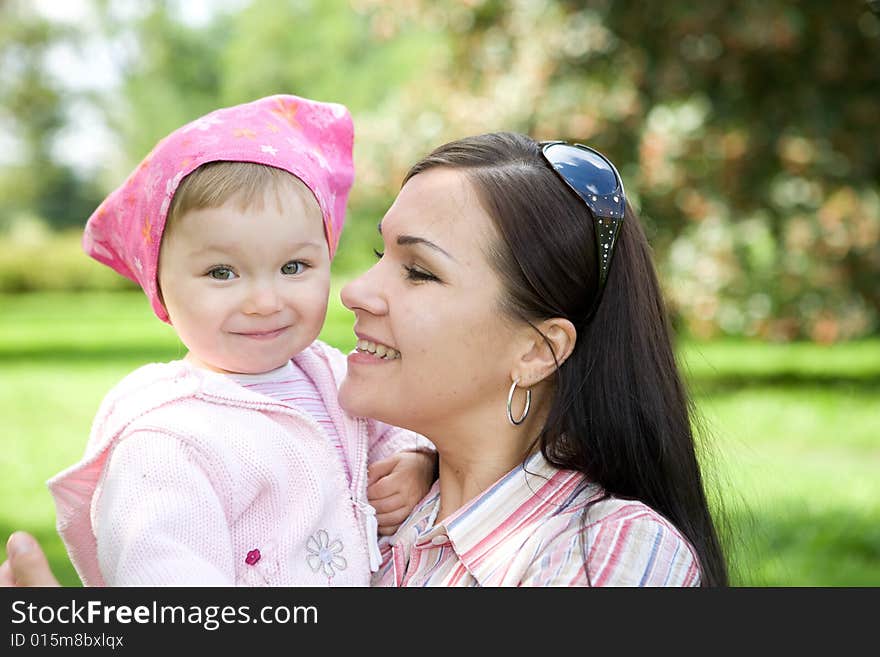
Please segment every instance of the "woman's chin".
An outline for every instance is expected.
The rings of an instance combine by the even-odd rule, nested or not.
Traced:
[[[371,418],[379,421],[398,426],[401,420],[400,413],[394,411],[394,404],[389,407],[384,400],[377,400],[374,395],[382,393],[371,388],[365,389],[356,383],[352,383],[349,379],[345,379],[339,388],[338,401],[343,410],[351,416]]]
[[[358,390],[356,385],[347,378],[343,380],[339,389],[338,400],[342,409],[352,416],[362,416],[371,417],[368,411],[372,410],[369,403],[365,403],[364,395]]]

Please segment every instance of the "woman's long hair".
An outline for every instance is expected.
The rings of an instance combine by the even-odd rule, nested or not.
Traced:
[[[568,318],[578,330],[574,351],[558,370],[554,398],[539,441],[545,457],[558,467],[581,471],[609,495],[640,500],[666,517],[688,538],[697,553],[704,587],[728,584],[727,567],[705,493],[691,422],[692,409],[675,358],[670,326],[647,240],[638,219],[628,205],[618,238],[604,291],[596,307],[599,292],[594,223],[586,204],[563,183],[543,159],[538,143],[526,136],[514,133],[493,133],[454,141],[436,149],[408,171],[406,179],[437,166],[462,170],[475,187],[501,238],[489,254],[507,292],[502,304],[511,315],[533,323],[552,317]]]

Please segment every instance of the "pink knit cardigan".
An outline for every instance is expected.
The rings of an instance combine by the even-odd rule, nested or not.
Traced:
[[[338,405],[337,391],[346,369],[345,355],[318,341],[293,359],[316,384],[343,444],[353,478],[349,486],[340,460],[315,420],[283,404],[249,391],[222,375],[198,369],[183,361],[147,365],[130,374],[105,397],[95,418],[84,458],[48,481],[57,509],[57,528],[85,586],[192,585],[366,586],[377,563],[375,515],[366,498],[366,465],[401,450],[430,450],[434,447],[423,436],[367,419],[348,416]]]

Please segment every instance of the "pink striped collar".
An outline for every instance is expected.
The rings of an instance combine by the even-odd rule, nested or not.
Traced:
[[[392,544],[409,552],[408,538],[412,540],[411,546],[440,545],[449,544],[469,572],[482,584],[497,566],[513,557],[524,542],[530,538],[539,525],[571,504],[582,506],[600,492],[597,486],[587,496],[582,493],[588,484],[581,472],[557,469],[538,451],[442,522],[434,525],[440,502],[439,487],[437,482],[392,540]]]

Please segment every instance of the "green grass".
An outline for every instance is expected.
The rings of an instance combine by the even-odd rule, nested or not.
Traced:
[[[719,341],[683,344],[679,354],[692,393],[720,456],[720,477],[725,483],[733,521],[731,548],[741,574],[737,583],[749,585],[794,586],[880,586],[880,340],[864,340],[830,346],[807,343],[774,344],[740,341]]]
[[[736,567],[735,584],[757,586],[880,586],[880,340],[866,340],[831,346],[724,341],[681,344],[680,357],[710,440],[706,463],[710,480],[721,484],[725,512],[731,523],[727,542]],[[106,391],[129,371],[146,362],[178,358],[184,353],[171,329],[154,318],[142,294],[129,292],[85,293],[52,293],[0,296],[0,405],[5,437],[0,455],[0,538],[17,529],[28,529],[41,540],[62,583],[79,584],[54,529],[54,507],[44,481],[81,456],[94,412]],[[353,346],[352,314],[334,302],[322,338],[346,351]]]

